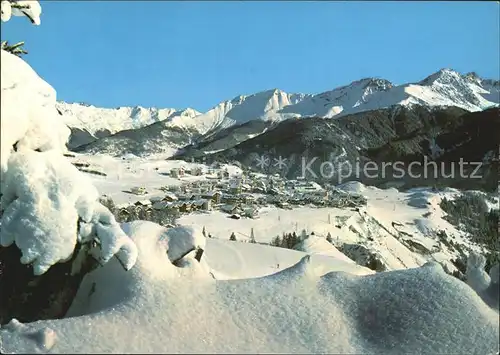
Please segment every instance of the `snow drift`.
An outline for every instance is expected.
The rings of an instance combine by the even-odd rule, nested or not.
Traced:
[[[478,294],[466,284],[446,274],[438,264],[431,263],[419,268],[360,276],[342,272],[331,272],[321,276],[310,265],[310,257],[306,256],[294,266],[273,275],[252,279],[223,281],[211,279],[205,262],[197,263],[192,254],[186,255],[184,265],[176,268],[168,258],[169,243],[165,243],[166,230],[155,227],[150,223],[136,222],[124,227],[140,249],[136,267],[126,273],[115,260],[87,275],[70,312],[71,318],[37,322],[24,325],[14,321],[0,330],[2,353],[42,352],[61,353],[264,353],[477,353],[491,354],[498,351],[498,313],[487,306]]]

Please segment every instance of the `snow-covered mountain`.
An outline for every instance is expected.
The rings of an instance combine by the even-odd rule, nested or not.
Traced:
[[[64,122],[71,128],[85,131],[96,138],[100,138],[120,131],[140,128],[163,120],[167,126],[195,130],[201,134],[217,131],[235,125],[258,119],[268,121],[282,118],[277,112],[287,106],[298,103],[311,95],[299,94],[289,94],[277,89],[246,96],[238,96],[230,100],[222,102],[205,113],[201,113],[191,108],[180,110],[169,108],[164,109],[136,107],[122,107],[114,109],[106,108],[99,108],[91,105],[80,103],[70,103],[58,102],[58,109],[64,118]]]
[[[165,121],[166,125],[196,131],[202,135],[209,133],[214,134],[223,129],[255,120],[274,122],[292,118],[315,117],[332,118],[354,113],[390,107],[396,105],[410,106],[415,104],[429,107],[452,106],[459,107],[469,111],[478,111],[500,104],[500,85],[498,80],[483,79],[474,73],[462,74],[450,69],[442,69],[419,82],[395,85],[386,79],[368,78],[355,81],[348,85],[315,95],[290,93],[275,89],[248,95],[238,96],[230,100],[221,102],[203,114],[191,108],[182,110],[135,107],[123,107],[115,109],[101,108],[83,104],[70,104],[59,101],[58,108],[64,118],[65,123],[71,128],[86,131],[96,138],[109,135],[124,130],[141,128],[159,121]]]
[[[242,124],[252,120],[257,120],[270,121],[281,120],[285,118],[280,112],[286,107],[295,105],[308,98],[312,97],[312,95],[304,94],[290,94],[278,89],[273,89],[246,96],[237,96],[231,100],[222,102],[204,114],[196,117],[197,126],[201,128],[200,133],[211,132],[230,127],[230,126]]]
[[[484,80],[473,74],[464,75],[449,69],[443,69],[416,83],[410,83],[397,86],[384,79],[366,78],[333,90],[309,97],[295,105],[289,106],[280,111],[281,115],[288,114],[298,117],[311,116],[317,116],[327,118],[399,105],[407,106],[415,104],[431,107],[440,106],[455,106],[471,111],[478,111],[499,104],[499,88],[498,81]]]
[[[164,121],[170,125],[182,128],[192,127],[192,119],[202,113],[190,108],[179,110],[168,108],[163,109],[153,108],[145,108],[140,106],[132,107],[120,107],[115,109],[109,108],[100,108],[84,103],[66,103],[58,100],[56,107],[63,117],[64,123],[74,130],[84,131],[96,138],[107,136],[125,130],[142,128],[157,122]]]

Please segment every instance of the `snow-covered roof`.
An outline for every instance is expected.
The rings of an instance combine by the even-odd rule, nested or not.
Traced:
[[[170,193],[168,192],[164,194],[163,198],[168,198],[173,200],[177,200],[178,198],[174,193]]]
[[[152,204],[152,208],[157,209],[163,209],[176,206],[173,204],[175,203],[164,201],[158,201]]]
[[[151,201],[146,199],[147,200],[140,200],[135,203],[137,204],[141,204],[139,205],[147,206],[151,205],[152,202]]]
[[[222,193],[221,191],[215,190],[211,190],[213,191],[208,191],[203,193],[202,195],[205,196],[212,196],[212,197],[216,195],[221,195]]]
[[[208,203],[207,200],[199,199],[200,200],[195,200],[194,203],[196,206],[202,206],[206,203]]]

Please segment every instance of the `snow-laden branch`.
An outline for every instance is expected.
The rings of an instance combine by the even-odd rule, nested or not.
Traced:
[[[0,208],[4,211],[1,221],[0,244],[5,247],[15,243],[22,253],[21,262],[32,265],[35,275],[43,274],[54,264],[66,260],[71,257],[77,243],[85,243],[92,240],[98,240],[100,247],[99,261],[103,264],[116,254],[126,269],[132,268],[137,258],[137,249],[133,242],[123,231],[109,210],[98,202],[99,194],[88,178],[69,162],[63,155],[70,132],[60,119],[55,107],[56,93],[52,87],[40,78],[25,61],[1,49],[1,124],[0,131],[1,139],[0,190],[2,194]]]
[[[30,0],[4,0],[0,2],[1,14],[1,20],[4,22],[9,21],[12,15],[17,16],[25,16],[35,25],[40,25],[41,22],[40,17],[42,10],[40,5],[38,1]]]

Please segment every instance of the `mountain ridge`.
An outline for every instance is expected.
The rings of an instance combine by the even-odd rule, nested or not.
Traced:
[[[240,95],[219,103],[204,113],[189,108],[178,110],[171,108],[160,109],[137,106],[112,109],[98,108],[92,105],[72,104],[61,102],[57,104],[65,122],[71,128],[88,132],[84,142],[73,141],[71,147],[90,143],[95,140],[126,130],[137,129],[162,121],[166,127],[175,127],[192,132],[201,137],[209,137],[233,126],[238,126],[254,120],[269,122],[280,122],[285,120],[311,117],[336,118],[355,113],[380,109],[394,106],[459,107],[471,112],[480,111],[500,104],[500,85],[498,80],[481,78],[473,72],[462,74],[449,68],[444,68],[417,82],[395,85],[387,79],[373,77],[360,79],[334,89],[317,94],[289,93],[276,88],[248,95]]]

